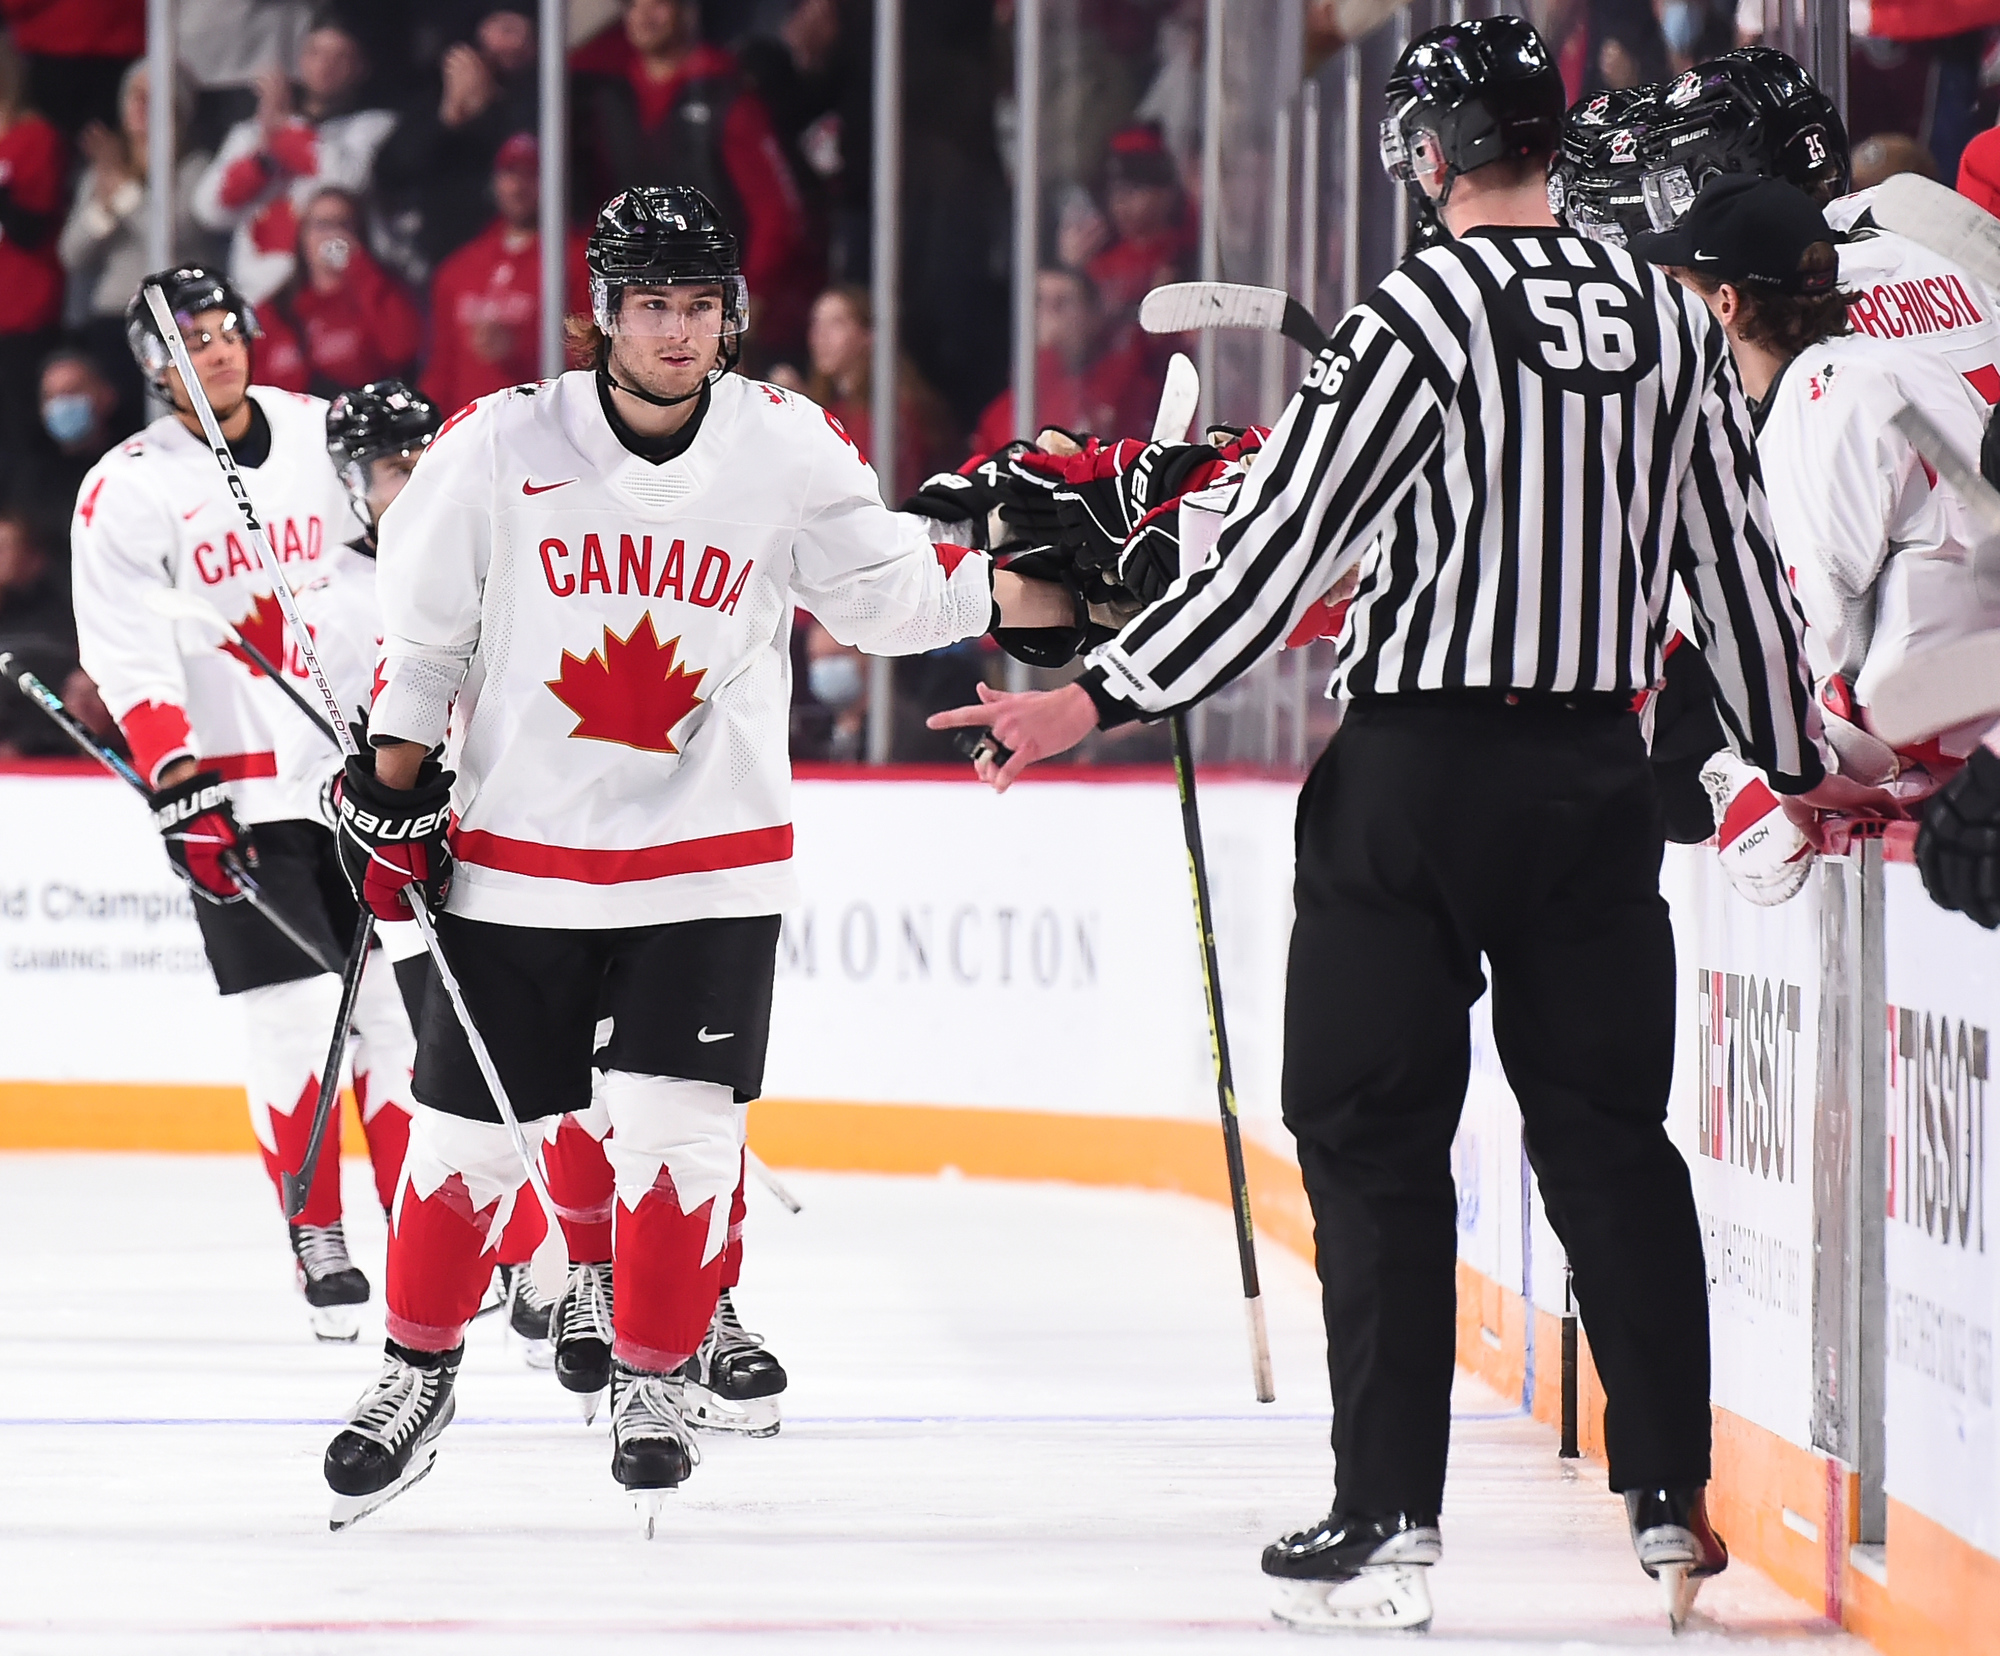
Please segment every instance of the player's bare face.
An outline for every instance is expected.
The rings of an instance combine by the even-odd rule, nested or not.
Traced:
[[[682,397],[697,390],[719,361],[726,323],[724,293],[719,283],[625,288],[611,338],[612,377],[661,397]]]
[[[226,426],[243,404],[250,381],[250,344],[235,313],[217,308],[182,321],[182,336],[200,383],[219,422]],[[192,406],[176,369],[167,370],[168,387],[176,409],[184,414],[192,413]]]

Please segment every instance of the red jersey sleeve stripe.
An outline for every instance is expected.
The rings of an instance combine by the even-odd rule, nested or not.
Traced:
[[[793,827],[786,824],[637,849],[611,850],[562,847],[508,837],[481,830],[456,829],[451,837],[454,854],[461,862],[506,872],[597,885],[615,885],[692,873],[713,872],[788,860],[793,853]]]

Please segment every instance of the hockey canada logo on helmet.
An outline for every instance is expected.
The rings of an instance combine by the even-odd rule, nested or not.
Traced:
[[[164,395],[166,375],[172,364],[171,354],[145,300],[145,288],[159,285],[168,307],[186,336],[195,333],[195,318],[217,310],[228,314],[219,333],[237,332],[246,339],[262,337],[254,309],[227,276],[196,264],[155,272],[145,277],[125,310],[125,332],[130,351],[149,385]],[[189,337],[190,350],[199,350],[207,341]]]
[[[708,196],[688,185],[633,187],[610,199],[600,211],[585,250],[594,321],[607,336],[624,330],[623,297],[626,288],[713,285],[721,290],[721,302],[713,323],[714,333],[725,341],[725,369],[733,359],[732,344],[748,325],[748,290],[742,275],[738,240]]]
[[[1677,223],[1711,177],[1734,174],[1781,178],[1823,205],[1850,188],[1848,136],[1837,109],[1796,60],[1773,48],[1752,47],[1733,51],[1694,67],[1676,81],[1663,101],[1662,118],[1648,130],[1643,144],[1648,212],[1652,228],[1664,230]]]
[[[1386,172],[1408,188],[1420,188],[1420,175],[1436,176],[1444,200],[1455,177],[1499,160],[1551,154],[1560,142],[1565,103],[1561,76],[1539,33],[1521,17],[1500,16],[1460,21],[1422,34],[1400,57],[1385,86],[1388,112],[1380,128],[1381,158]]]
[[[1641,166],[1644,135],[1660,110],[1656,88],[1642,87],[1600,94],[1575,106],[1565,118],[1562,141],[1550,171],[1548,194],[1551,211],[1580,234],[1617,245],[1651,227],[1644,200]]]

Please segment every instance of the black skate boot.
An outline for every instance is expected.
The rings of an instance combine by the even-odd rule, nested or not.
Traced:
[[[1677,1632],[1687,1620],[1702,1582],[1727,1568],[1729,1557],[1726,1546],[1710,1525],[1705,1506],[1705,1486],[1671,1489],[1635,1489],[1624,1492],[1634,1546],[1644,1570],[1663,1584],[1670,1627]]]
[[[455,1414],[455,1379],[464,1345],[443,1353],[418,1352],[388,1341],[382,1372],[350,1412],[348,1425],[333,1439],[324,1456],[324,1476],[334,1494],[329,1527],[337,1532],[377,1509],[430,1472],[436,1455],[436,1439]]]
[[[1291,1626],[1312,1631],[1423,1631],[1433,1616],[1425,1570],[1441,1557],[1441,1538],[1435,1514],[1342,1515],[1337,1510],[1316,1527],[1287,1537],[1264,1549],[1262,1571],[1283,1581],[1273,1603],[1273,1616]]]
[[[553,1367],[561,1386],[577,1394],[586,1424],[593,1422],[602,1397],[611,1380],[613,1325],[613,1268],[609,1262],[572,1265],[564,1290],[550,1311],[549,1335],[554,1347]]]
[[[681,1485],[699,1459],[683,1410],[683,1383],[678,1376],[637,1371],[617,1362],[611,1376],[613,1454],[612,1475],[632,1495],[648,1539],[652,1538],[666,1494]]]
[[[550,1368],[555,1360],[550,1331],[553,1303],[543,1298],[535,1287],[530,1266],[501,1264],[497,1269],[503,1283],[504,1303],[508,1312],[508,1326],[512,1334],[524,1343],[524,1360],[529,1367],[541,1369]]]
[[[289,1226],[298,1283],[307,1303],[313,1333],[320,1341],[348,1343],[358,1339],[359,1316],[355,1308],[370,1300],[370,1286],[364,1274],[353,1265],[346,1248],[342,1223],[337,1221],[327,1226]]]
[[[703,1343],[680,1371],[688,1423],[699,1429],[765,1437],[778,1433],[781,1423],[778,1396],[787,1388],[787,1375],[777,1359],[763,1345],[761,1336],[744,1330],[736,1314],[728,1288],[723,1290]]]

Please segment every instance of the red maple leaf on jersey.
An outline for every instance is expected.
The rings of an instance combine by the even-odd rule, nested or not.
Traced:
[[[286,642],[283,612],[273,594],[260,594],[250,615],[236,622],[237,630],[245,640],[281,669],[285,667]],[[220,647],[249,668],[254,676],[264,676],[247,652],[233,640]]]
[[[672,754],[680,751],[669,736],[673,728],[700,703],[697,691],[707,669],[688,672],[675,660],[679,636],[660,644],[649,612],[622,640],[605,626],[602,649],[582,659],[564,650],[558,679],[546,681],[548,689],[579,719],[570,737],[619,743],[647,751]]]

